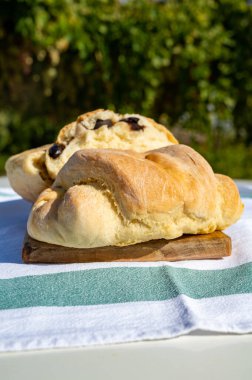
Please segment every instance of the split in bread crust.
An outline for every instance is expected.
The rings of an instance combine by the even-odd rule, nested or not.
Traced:
[[[61,129],[56,140],[55,144],[26,151],[17,155],[10,157],[6,164],[7,175],[14,190],[24,198],[33,202],[38,196],[40,192],[46,188],[56,177],[59,171],[68,160],[76,151],[86,148],[98,148],[129,149],[140,152],[166,146],[170,144],[177,144],[175,137],[163,126],[157,123],[153,120],[137,114],[129,114],[121,115],[109,110],[99,109],[95,111],[86,113],[78,117],[76,121],[69,124]]]
[[[155,239],[172,239],[185,234],[202,234],[224,229],[238,219],[242,213],[243,207],[236,185],[230,178],[219,174],[214,174],[210,166],[203,157],[191,148],[184,145],[172,145],[143,153],[128,151],[97,149],[77,151],[58,174],[53,186],[42,193],[34,205],[28,221],[28,233],[32,238],[49,243],[78,248],[88,248],[106,246],[123,246]]]

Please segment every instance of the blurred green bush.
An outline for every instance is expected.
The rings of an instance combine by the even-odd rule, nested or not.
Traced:
[[[100,107],[114,109],[120,112],[137,112],[153,117],[177,131],[178,138],[194,146],[208,159],[216,170],[238,178],[252,178],[252,7],[244,0],[171,0],[162,2],[146,0],[126,1],[102,0],[11,0],[0,2],[0,108],[0,170],[3,174],[3,164],[7,156],[25,149],[53,141],[58,130],[67,122],[75,119],[78,114]]]

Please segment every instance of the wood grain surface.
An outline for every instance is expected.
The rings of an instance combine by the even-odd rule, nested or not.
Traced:
[[[215,231],[214,233],[202,235],[185,235],[179,238],[172,240],[156,240],[123,247],[117,247],[111,246],[87,249],[79,248],[80,249],[60,246],[38,241],[26,235],[23,247],[22,256],[24,263],[75,263],[123,261],[137,261],[141,262],[148,261],[173,261],[188,260],[211,259],[219,259],[223,257],[231,255],[231,238],[219,231]]]

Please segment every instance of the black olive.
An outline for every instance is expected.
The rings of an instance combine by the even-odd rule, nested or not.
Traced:
[[[135,131],[144,130],[145,126],[136,124],[135,123],[131,123],[130,126],[131,126],[131,130]]]
[[[124,121],[129,123],[129,124],[133,123],[137,124],[139,120],[139,118],[135,117],[127,117],[129,118],[122,119],[119,121]]]
[[[49,156],[54,159],[56,159],[59,155],[60,157],[60,155],[65,148],[65,145],[63,144],[56,144],[56,143],[50,147],[49,152]]]
[[[129,118],[122,119],[119,121],[123,121],[129,124],[130,124],[131,130],[135,131],[142,130],[146,127],[143,126],[138,124],[139,118],[135,117],[127,117]]]
[[[108,119],[105,120],[97,119],[96,124],[95,122],[94,130],[99,128],[103,126],[103,125],[107,125],[108,128],[112,127],[113,123],[112,124],[112,120]]]

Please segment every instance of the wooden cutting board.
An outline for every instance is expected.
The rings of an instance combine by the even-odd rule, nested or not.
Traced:
[[[179,238],[172,240],[153,240],[148,242],[122,247],[117,247],[111,246],[98,248],[84,249],[70,248],[46,243],[35,240],[28,235],[25,237],[22,254],[23,261],[26,263],[72,263],[124,261],[138,262],[151,261],[173,261],[188,260],[211,259],[219,259],[223,257],[231,255],[231,241],[230,237],[219,231],[215,231],[214,233],[202,235],[185,235]]]

